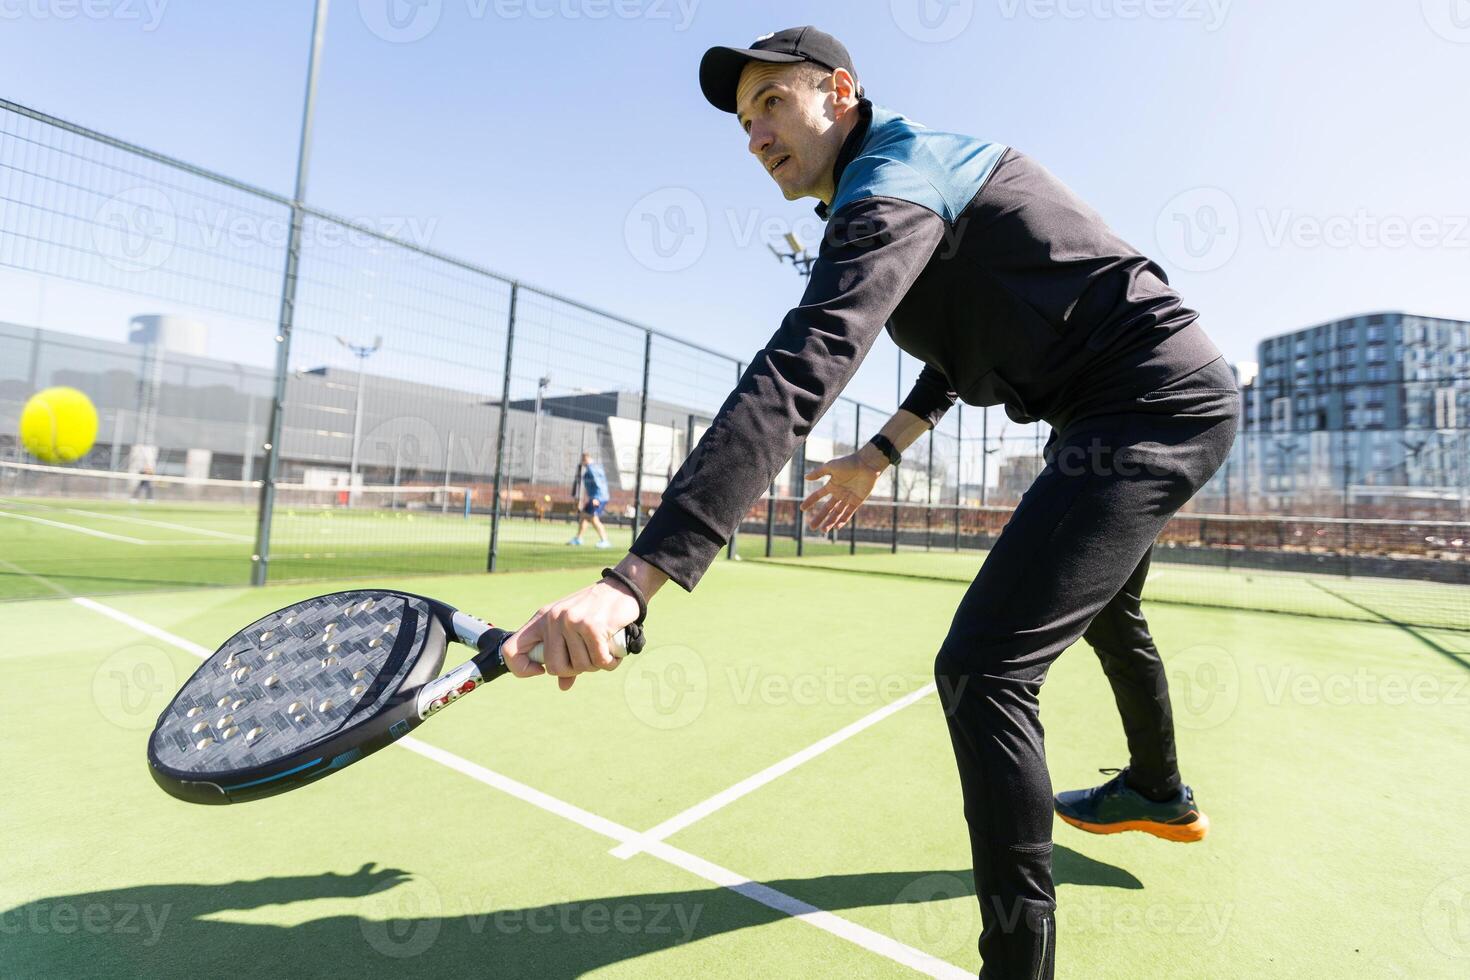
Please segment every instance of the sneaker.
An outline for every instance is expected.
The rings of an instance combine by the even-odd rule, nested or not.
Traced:
[[[599,549],[607,549],[611,547],[611,541],[603,539],[597,542],[595,547]]]
[[[1190,786],[1183,786],[1176,798],[1160,802],[1151,800],[1126,785],[1126,769],[1100,769],[1103,774],[1115,773],[1112,779],[1097,787],[1062,792],[1055,796],[1055,810],[1062,820],[1082,830],[1097,834],[1109,834],[1127,831],[1141,831],[1163,839],[1178,842],[1196,842],[1205,838],[1209,829],[1209,820],[1196,804]]]
[[[575,536],[567,542],[567,545],[572,546],[581,546],[583,543],[579,536]]]

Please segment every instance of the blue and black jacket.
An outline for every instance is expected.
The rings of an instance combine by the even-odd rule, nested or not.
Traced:
[[[901,407],[935,425],[957,398],[977,406],[1000,405],[1017,422],[1045,421],[1058,428],[1089,413],[1111,410],[1220,357],[1157,265],[1114,234],[1097,214],[1043,167],[1012,148],[961,135],[933,131],[863,100],[858,121],[835,164],[833,201],[816,209],[828,225],[803,297],[750,366],[664,494],[662,502],[631,550],[691,590],[748,510],[845,386],[881,332],[926,365]]]

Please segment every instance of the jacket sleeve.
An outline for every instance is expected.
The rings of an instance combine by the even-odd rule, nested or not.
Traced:
[[[848,204],[831,217],[800,305],[790,311],[766,346],[755,357],[692,453],[671,481],[661,504],[631,548],[632,553],[656,566],[686,590],[692,590],[747,512],[846,385],[896,307],[941,243],[945,222],[928,208],[893,198],[871,197]]]
[[[925,420],[932,430],[956,401],[957,396],[943,372],[926,363],[921,371],[911,391],[899,407]]]

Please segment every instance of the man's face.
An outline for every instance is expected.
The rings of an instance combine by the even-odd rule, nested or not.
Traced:
[[[748,147],[788,200],[814,196],[830,203],[832,192],[832,172],[843,141],[852,124],[849,109],[856,104],[849,75],[842,71],[833,76],[821,87],[816,87],[802,71],[804,65],[751,62],[743,71],[737,87],[737,117],[748,137]],[[847,118],[846,126],[838,123]]]

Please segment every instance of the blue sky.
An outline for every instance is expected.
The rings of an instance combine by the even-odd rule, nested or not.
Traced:
[[[694,76],[704,48],[810,22],[843,37],[872,98],[926,124],[1011,144],[1038,158],[1097,208],[1122,236],[1159,261],[1229,357],[1249,359],[1259,338],[1333,317],[1382,308],[1470,318],[1470,128],[1464,124],[1464,93],[1470,90],[1470,3],[1465,0],[987,0],[867,0],[861,3],[663,0],[333,0],[324,56],[309,199],[321,208],[370,221],[415,218],[427,244],[738,356],[758,348],[799,296],[801,281],[767,252],[761,232],[813,225],[809,203],[786,203],[746,151],[735,121],[704,104]],[[309,1],[0,0],[0,96],[284,193],[291,187],[311,13]],[[881,341],[849,392],[874,404],[893,404],[894,350]],[[661,257],[645,238],[677,203],[694,235]]]

